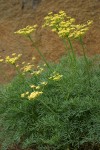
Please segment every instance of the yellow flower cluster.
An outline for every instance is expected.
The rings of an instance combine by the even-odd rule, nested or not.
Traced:
[[[67,17],[66,13],[64,11],[60,11],[59,14],[53,14],[53,12],[48,13],[48,14],[49,15],[44,18],[45,22],[43,26],[44,27],[48,27],[46,26],[52,27],[50,28],[54,31],[58,31],[59,27],[59,25],[64,19],[65,18]]]
[[[0,59],[0,62],[3,62],[3,59]]]
[[[14,53],[10,56],[6,56],[4,60],[0,55],[0,62],[2,62],[14,65],[16,68],[17,72],[22,74],[25,75],[25,73],[29,72],[32,73],[33,71],[33,69],[34,65],[30,63],[26,63],[25,61],[20,64],[21,65],[17,64],[17,62],[20,58],[22,55],[23,54],[18,54],[18,55],[15,53]],[[36,74],[40,74],[43,70],[44,69],[40,68],[41,69],[33,73]],[[35,57],[32,57],[32,61],[36,60],[35,59]]]
[[[35,26],[28,26],[15,32],[16,34],[25,35],[23,36],[28,36],[33,32],[36,30],[37,26],[38,25],[33,25]]]
[[[0,62],[3,62],[4,61],[3,57],[2,59],[0,55]]]
[[[28,92],[21,94],[21,98],[27,97],[29,100],[33,100],[39,96],[44,92],[41,91],[35,91],[29,94],[29,92]]]
[[[60,73],[55,73],[55,71],[52,76],[49,77],[49,79],[51,79],[55,81],[57,81],[62,80],[60,79],[64,76],[59,74]]]
[[[91,25],[93,21],[87,21],[87,23],[86,24],[72,25],[74,29],[72,33],[70,33],[69,37],[72,38],[78,38],[83,36],[86,32],[87,31],[89,30],[89,26]]]
[[[35,85],[30,85],[30,87],[37,90],[38,89],[39,89],[44,86],[47,85],[47,82],[44,81],[42,82],[37,86]]]
[[[38,68],[40,69],[31,73],[32,75],[36,75],[36,76],[41,74],[42,73],[44,69],[42,68]]]
[[[62,21],[59,25],[58,33],[59,37],[68,37],[70,34],[71,33],[73,32],[75,28],[73,28],[75,27],[71,25],[75,22],[75,19],[74,18],[70,18],[66,21]]]
[[[30,72],[32,69],[34,65],[33,65],[29,63],[28,64],[21,68],[21,69],[23,72],[24,73]],[[21,63],[24,64],[25,64],[25,62]]]
[[[41,82],[41,85],[47,85],[47,82],[43,81],[45,82]]]
[[[42,91],[38,92],[40,91],[35,91],[31,93],[28,97],[29,100],[33,100],[39,96],[43,93]]]
[[[12,54],[13,57],[8,56],[5,58],[5,62],[13,65],[14,64],[17,62],[22,55],[22,54],[15,55],[17,54],[15,53]]]
[[[23,98],[29,94],[28,90],[27,92],[26,92],[22,94],[21,95],[22,99]]]
[[[32,57],[33,62],[36,58],[34,57]]]
[[[43,26],[44,27],[45,27],[49,26],[53,32],[57,32],[59,36],[59,37],[64,38],[70,37],[71,38],[79,38],[79,37],[84,35],[85,34],[88,29],[89,31],[89,26],[91,25],[93,21],[88,21],[86,24],[80,25],[81,24],[77,25],[73,23],[75,23],[75,19],[68,16],[66,14],[64,11],[60,11],[58,14],[54,14],[51,12],[44,18],[45,22]]]
[[[33,100],[39,96],[44,92],[40,91],[36,91],[39,90],[45,86],[46,84],[47,86],[47,82],[44,81],[40,83],[41,84],[37,86],[35,85],[30,85],[30,86],[34,91],[30,93],[28,92],[23,93],[21,94],[21,98],[24,98],[25,97],[29,99],[29,100]]]
[[[18,55],[15,53],[14,52],[10,58],[10,56],[6,56],[5,60],[4,58],[3,60],[0,55],[0,62],[4,62],[3,61],[10,64],[14,65],[20,58],[22,55],[23,54],[18,54]],[[17,66],[16,65],[16,67],[17,67]]]

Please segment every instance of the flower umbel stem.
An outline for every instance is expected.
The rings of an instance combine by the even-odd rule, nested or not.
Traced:
[[[69,37],[67,37],[67,39],[69,43],[72,53],[74,62],[76,63],[76,58],[73,46],[71,41]]]
[[[86,65],[86,69],[88,77],[89,85],[91,86],[90,78],[89,65],[87,57],[86,57],[84,44],[82,38],[81,36],[79,40],[82,47],[82,51],[83,51],[84,58]]]
[[[33,41],[30,35],[28,37],[32,43],[33,47],[35,48],[42,58],[43,60],[46,64],[49,69],[51,69],[51,68],[47,62],[45,58],[39,49],[35,46]]]
[[[85,53],[85,49],[84,44],[81,36],[80,39],[81,40],[79,40],[82,47],[84,58],[87,65],[88,65],[88,61]]]
[[[63,42],[66,50],[67,53],[68,51],[68,55],[70,58],[71,63],[72,61],[72,59],[69,48],[68,47],[65,39],[62,39]]]

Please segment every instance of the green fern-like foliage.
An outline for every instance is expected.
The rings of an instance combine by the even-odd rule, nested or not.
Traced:
[[[12,82],[6,85],[0,87],[0,128],[1,130],[0,135],[2,146],[2,150],[7,150],[10,146],[10,148],[15,145],[19,145],[22,149],[29,148],[36,148],[36,150],[63,150],[72,149],[77,150],[86,144],[89,144],[90,149],[96,146],[98,150],[99,150],[100,136],[100,69],[98,64],[95,64],[95,67],[91,68],[90,75],[91,87],[88,83],[88,78],[85,72],[85,67],[84,62],[82,58],[77,58],[77,68],[73,69],[70,65],[70,63],[66,57],[62,58],[59,64],[51,64],[53,70],[63,75],[62,79],[58,81],[49,80],[47,85],[43,88],[43,94],[35,100],[29,100],[26,98],[21,99],[21,94],[27,91],[32,92],[29,85],[34,84],[38,84],[43,81],[47,81],[47,77],[51,75],[51,70],[45,69],[46,70],[37,77],[31,76],[33,77],[22,77],[18,76],[14,78]]]

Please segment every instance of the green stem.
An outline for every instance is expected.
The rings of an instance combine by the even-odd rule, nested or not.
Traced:
[[[66,40],[64,39],[62,39],[63,42],[67,52],[68,52],[68,56],[70,57],[71,63],[72,61],[72,60],[70,52],[68,47],[66,43]]]
[[[88,67],[89,63],[88,65],[88,60],[85,53],[85,49],[84,44],[82,38],[81,36],[79,40],[82,47],[84,58],[86,65],[86,69],[88,77],[89,84],[91,87],[90,76],[90,75]]]
[[[88,61],[85,53],[85,49],[84,44],[81,36],[80,38],[80,43],[82,47],[84,58],[87,65],[88,65]]]
[[[39,49],[35,46],[33,41],[31,37],[32,36],[28,36],[28,37],[32,43],[33,47],[35,48],[42,58],[43,60],[46,64],[49,69],[51,69],[51,68],[47,62],[44,56]]]
[[[71,48],[74,61],[75,62],[76,62],[76,58],[75,54],[72,43],[69,37],[67,37],[68,43],[69,41],[70,48]]]
[[[66,43],[66,40],[64,39],[62,39],[62,43],[63,42],[66,49],[66,52],[70,53],[70,52]]]

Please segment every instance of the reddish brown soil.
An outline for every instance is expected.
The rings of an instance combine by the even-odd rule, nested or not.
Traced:
[[[48,0],[44,0],[39,4],[35,10],[32,9],[31,2],[30,4],[26,6],[24,10],[21,10],[21,6],[20,1],[22,0],[0,0],[0,55],[3,57],[9,55],[14,52],[23,54],[23,59],[26,61],[30,62],[31,58],[32,55],[36,57],[36,63],[41,60],[40,59],[40,58],[36,51],[33,49],[31,43],[25,38],[14,34],[14,30],[15,31],[28,25],[32,25],[37,23],[39,25],[38,29],[34,35],[33,34],[33,39],[34,37],[36,43],[43,53],[48,60],[55,61],[59,59],[64,53],[64,48],[61,41],[59,39],[55,34],[50,31],[41,28],[42,23],[43,25],[43,20],[44,16],[46,16],[48,12],[52,11],[57,12],[60,10],[64,10],[67,14],[73,17],[75,17],[78,23],[84,23],[88,20],[89,20],[93,19],[94,23],[92,27],[87,34],[84,40],[86,45],[89,50],[87,53],[88,55],[100,54],[100,0]],[[0,64],[0,83],[5,83],[12,79],[13,75],[14,75],[14,71],[12,67],[8,67],[8,65]],[[82,53],[79,47],[79,45],[75,44],[75,48],[78,54],[81,55]]]

